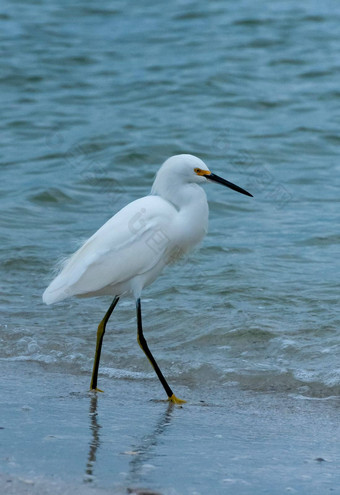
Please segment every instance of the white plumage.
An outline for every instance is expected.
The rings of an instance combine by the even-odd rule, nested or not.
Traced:
[[[61,272],[52,282],[43,294],[43,301],[47,304],[58,302],[70,296],[121,295],[131,292],[137,299],[145,286],[150,284],[159,274],[165,265],[175,260],[199,242],[206,233],[208,220],[208,207],[205,193],[198,183],[207,182],[205,178],[194,173],[195,166],[200,165],[208,172],[207,168],[201,160],[190,155],[180,155],[171,158],[164,163],[157,175],[150,195],[139,199],[129,204],[110,219],[75,253],[69,258]]]

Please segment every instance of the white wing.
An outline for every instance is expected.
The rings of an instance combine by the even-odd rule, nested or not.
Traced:
[[[166,264],[167,252],[171,251],[172,245],[170,232],[176,210],[170,203],[157,196],[147,196],[131,203],[121,210],[109,220],[74,254],[69,259],[59,275],[52,282],[43,294],[43,301],[49,304],[56,302],[73,295],[84,295],[88,293],[94,293],[110,285],[115,285],[123,283],[154,268],[163,259]]]

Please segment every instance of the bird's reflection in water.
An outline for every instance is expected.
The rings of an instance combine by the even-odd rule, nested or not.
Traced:
[[[160,417],[152,431],[143,437],[137,445],[133,446],[131,450],[123,453],[132,456],[129,466],[129,472],[126,479],[128,485],[140,483],[143,472],[143,468],[152,455],[153,448],[157,446],[159,439],[170,424],[173,411],[177,406],[169,402]],[[97,416],[98,394],[91,395],[89,411],[90,423],[90,429],[92,436],[90,443],[84,478],[84,482],[91,483],[94,479],[94,471],[96,460],[97,451],[100,445],[100,432],[101,426],[97,420]]]
[[[89,412],[90,422],[90,429],[92,434],[92,438],[90,443],[88,456],[85,473],[84,481],[88,483],[93,482],[93,472],[96,460],[96,456],[97,450],[100,444],[100,437],[99,432],[101,427],[97,420],[97,405],[98,397],[96,393],[91,395]]]
[[[129,452],[125,452],[125,454],[131,454],[132,458],[129,464],[129,473],[127,477],[127,483],[134,485],[141,482],[141,478],[143,474],[144,465],[149,461],[153,454],[153,450],[157,445],[160,438],[170,424],[173,411],[177,406],[169,401],[165,411],[163,411],[157,423],[152,431],[148,434],[142,437],[139,443]]]

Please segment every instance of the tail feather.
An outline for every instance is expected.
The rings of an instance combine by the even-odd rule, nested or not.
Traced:
[[[86,264],[79,266],[75,262],[78,254],[80,250],[79,250],[69,258],[64,260],[62,269],[58,275],[54,278],[43,294],[42,298],[44,303],[48,305],[61,301],[77,293],[72,289],[82,274],[86,269]]]
[[[58,280],[56,278],[46,289],[43,294],[42,299],[45,304],[49,305],[63,300],[69,296],[69,295],[65,289],[65,286],[56,286],[55,282]]]

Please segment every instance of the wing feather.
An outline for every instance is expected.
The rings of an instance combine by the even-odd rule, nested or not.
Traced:
[[[104,224],[82,247],[69,258],[61,272],[52,282],[46,290],[42,299],[48,304],[59,301],[73,295],[83,295],[97,292],[108,286],[120,284],[153,269],[161,260],[166,258],[166,252],[171,249],[171,224],[176,210],[170,203],[157,196],[147,196],[131,203],[121,210]],[[157,244],[156,236],[161,236],[163,242]]]

